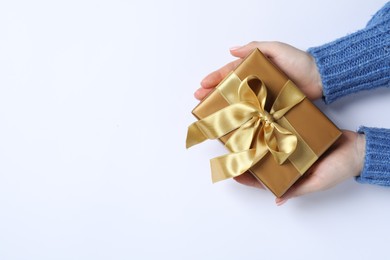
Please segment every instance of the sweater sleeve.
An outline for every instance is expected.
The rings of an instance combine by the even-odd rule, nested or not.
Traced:
[[[390,130],[388,129],[378,128],[360,127],[359,132],[365,134],[366,138],[366,152],[364,166],[360,176],[357,177],[356,180],[361,183],[365,183],[386,186],[390,186]]]
[[[367,90],[383,86],[390,87],[390,2],[389,2],[374,15],[365,28],[356,32],[321,46],[309,48],[308,51],[314,58],[320,73],[323,85],[323,96],[326,103],[330,103],[343,96],[363,90]]]

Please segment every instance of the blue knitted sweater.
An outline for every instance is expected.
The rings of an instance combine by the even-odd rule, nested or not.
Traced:
[[[381,87],[390,87],[390,2],[389,2],[374,15],[365,28],[356,32],[321,46],[308,49],[308,52],[315,58],[321,77],[323,85],[323,96],[326,103],[330,103],[343,96],[365,90]],[[361,174],[356,180],[362,183],[366,183],[390,186],[390,129],[366,127],[362,126],[358,131],[365,134],[366,140],[366,151],[364,168]]]

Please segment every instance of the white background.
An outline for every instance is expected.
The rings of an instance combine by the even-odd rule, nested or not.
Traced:
[[[297,198],[280,207],[275,206],[272,193],[242,186],[232,180],[211,185],[208,159],[225,151],[218,142],[208,142],[188,150],[184,149],[187,126],[195,120],[190,112],[197,102],[192,95],[205,75],[232,60],[227,48],[254,40],[280,40],[303,49],[320,45],[364,27],[372,15],[385,4],[385,0],[349,1],[214,1],[95,1],[0,1],[0,259],[315,259],[387,259],[390,210],[390,189],[382,187],[358,184],[352,179],[328,191]],[[390,118],[379,110],[389,110],[390,90],[379,89],[345,98],[329,106],[316,102],[340,128],[355,130],[360,125],[390,127]]]

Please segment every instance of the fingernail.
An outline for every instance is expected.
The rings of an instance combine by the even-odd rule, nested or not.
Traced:
[[[201,91],[201,88],[200,88],[196,90],[194,94],[197,98],[198,97]]]
[[[288,199],[284,199],[276,198],[276,200],[275,201],[277,206],[280,206],[284,204],[287,200]]]
[[[234,51],[241,48],[243,46],[234,46],[229,49],[230,51]]]

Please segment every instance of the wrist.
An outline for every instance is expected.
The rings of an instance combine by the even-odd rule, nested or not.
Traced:
[[[357,136],[355,144],[356,144],[356,168],[354,176],[359,176],[363,170],[365,158],[366,143],[366,139],[364,134],[358,133]]]
[[[319,72],[319,70],[315,61],[314,57],[308,53],[309,56],[311,60],[312,65],[311,66],[312,70],[311,72],[313,79],[313,95],[315,99],[319,99],[323,97],[323,88],[321,76]]]

